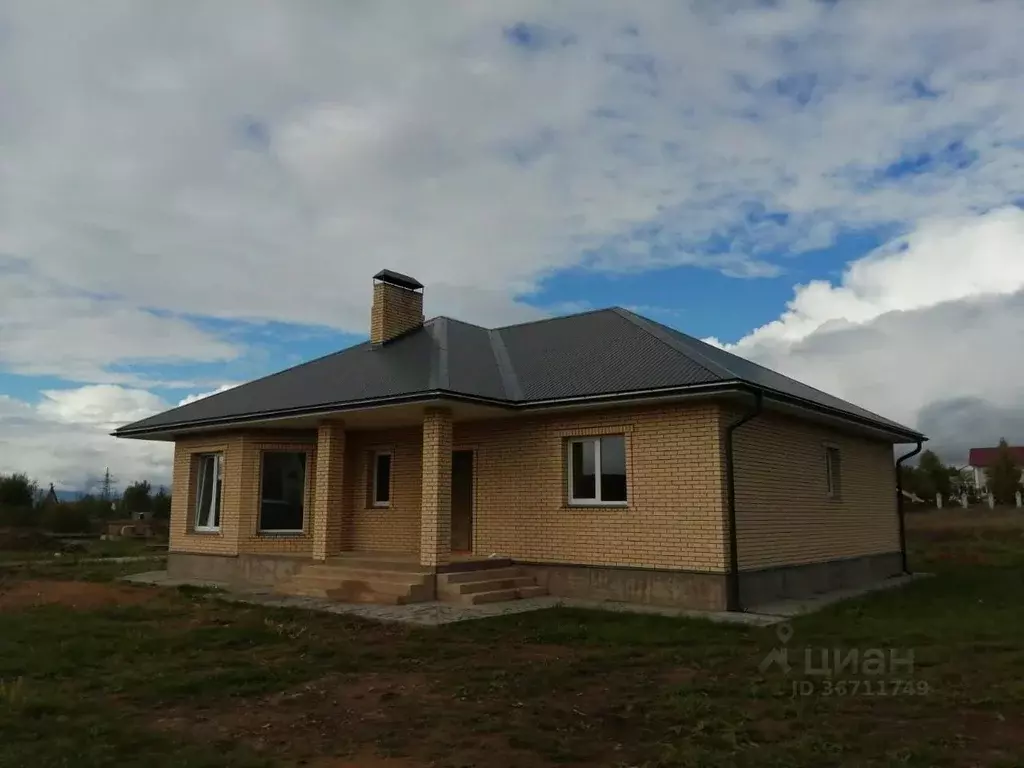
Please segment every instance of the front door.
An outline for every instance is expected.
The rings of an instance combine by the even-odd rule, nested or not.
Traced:
[[[469,450],[453,451],[452,459],[451,502],[451,551],[456,552],[471,552],[473,539],[472,527],[473,521],[473,468],[474,452]]]

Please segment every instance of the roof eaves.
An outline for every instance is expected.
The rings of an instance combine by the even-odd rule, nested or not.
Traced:
[[[505,394],[510,401],[517,402],[523,401],[523,393],[502,336],[499,329],[490,329],[488,333],[491,346],[499,372]]]
[[[613,307],[611,310],[678,353],[685,356],[703,368],[712,375],[724,380],[739,378],[734,373],[708,358],[701,351],[686,343],[682,340],[665,332],[665,330],[648,320],[630,311],[620,307]]]
[[[321,404],[314,406],[276,410],[260,411],[236,415],[162,424],[135,429],[130,425],[120,428],[109,434],[115,437],[129,437],[163,433],[196,428],[241,425],[256,421],[283,419],[334,413],[349,410],[420,402],[438,399],[444,399],[506,407],[514,405],[505,400],[437,389],[386,397]]]

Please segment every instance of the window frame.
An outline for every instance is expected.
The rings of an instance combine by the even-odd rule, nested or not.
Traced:
[[[826,475],[826,489],[827,495],[830,500],[841,500],[842,496],[842,456],[840,446],[830,443],[823,444]],[[835,461],[833,466],[833,456],[835,456]]]
[[[571,507],[616,507],[623,508],[629,506],[630,486],[628,467],[628,436],[624,433],[608,433],[597,435],[571,437],[566,440],[564,455],[566,471],[566,481],[567,505]],[[603,467],[601,451],[601,444],[602,438],[621,437],[623,441],[623,449],[625,456],[626,500],[602,500],[603,490]],[[576,498],[573,493],[573,445],[589,443],[594,443],[595,489],[595,498]]]
[[[199,533],[219,533],[222,508],[223,484],[223,452],[208,451],[194,454],[192,458],[196,461],[194,503],[192,519],[192,531]],[[217,520],[217,524],[201,525],[200,518],[202,503],[204,464],[206,460],[212,460],[214,469],[213,476],[213,491],[211,497],[211,508],[208,520]],[[221,486],[218,493],[218,482]]]
[[[392,450],[375,450],[371,452],[371,465],[370,504],[371,508],[382,509],[390,508],[393,491],[394,453]],[[388,488],[388,495],[387,500],[380,500],[377,498],[378,486],[378,481],[379,459],[386,455],[389,459]]]
[[[305,535],[307,531],[309,498],[311,454],[309,450],[297,448],[293,449],[285,448],[269,448],[260,450],[259,469],[259,482],[257,500],[256,529],[258,535],[273,535],[288,536]],[[302,524],[300,528],[277,528],[271,529],[262,527],[262,512],[265,501],[263,488],[264,468],[264,462],[267,454],[300,454],[304,456],[303,473],[302,506]],[[278,500],[271,500],[272,504]],[[286,503],[283,499],[279,503]]]

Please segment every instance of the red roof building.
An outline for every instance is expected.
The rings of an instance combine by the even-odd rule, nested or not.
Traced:
[[[998,447],[992,447],[988,448],[971,448],[969,454],[969,466],[977,468],[986,468],[992,466],[995,462],[998,452]],[[1019,466],[1024,465],[1024,446],[1011,446],[1009,450],[1014,455],[1015,463]]]

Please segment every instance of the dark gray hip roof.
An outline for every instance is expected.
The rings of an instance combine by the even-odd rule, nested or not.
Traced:
[[[489,330],[445,317],[434,318],[422,326],[380,346],[363,343],[120,428],[115,436],[135,436],[205,425],[238,423],[264,418],[443,397],[489,403],[510,408],[528,408],[568,401],[604,400],[650,392],[703,391],[740,387],[759,390],[771,397],[811,407],[914,440],[924,438],[918,432],[663,325],[618,307]]]

